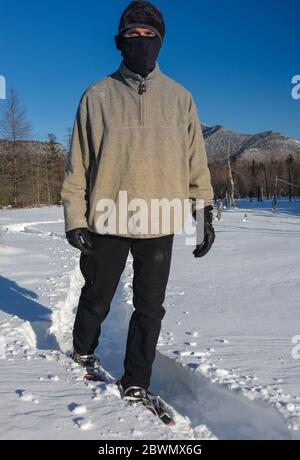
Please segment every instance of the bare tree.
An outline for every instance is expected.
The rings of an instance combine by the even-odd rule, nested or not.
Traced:
[[[68,127],[67,129],[67,133],[65,137],[66,145],[67,150],[69,150],[71,146],[72,132],[72,128]]]
[[[257,201],[263,201],[262,194],[262,187],[260,183],[259,182],[259,177],[262,170],[262,166],[260,165],[263,163],[257,163],[254,158],[249,166],[250,173],[254,180],[257,197]]]
[[[38,206],[40,205],[41,197],[41,186],[40,167],[41,149],[41,143],[38,143],[38,151],[35,156],[36,158],[36,198]]]
[[[49,205],[51,204],[52,200],[53,180],[55,171],[55,167],[53,166],[57,164],[57,159],[59,154],[57,148],[58,143],[56,135],[53,133],[48,133],[48,141],[49,151],[46,152],[45,159],[46,186],[47,192],[47,200]]]
[[[291,203],[292,199],[292,172],[294,165],[294,160],[293,155],[290,154],[287,158],[286,161],[288,172],[288,192],[289,200]]]
[[[49,180],[49,167],[48,156],[48,152],[45,152],[45,179],[47,198],[47,204],[50,205],[51,201],[50,183]]]
[[[262,162],[260,162],[260,169],[263,171],[264,175],[265,184],[266,194],[266,198],[269,199],[269,189],[268,178],[265,164]]]
[[[32,130],[32,124],[27,119],[27,113],[26,109],[22,104],[15,90],[11,88],[7,98],[5,107],[1,109],[0,130],[1,135],[4,139],[12,142],[12,152],[13,174],[12,173],[13,181],[13,201],[14,207],[18,205],[18,148],[18,142],[28,139]]]
[[[229,182],[230,186],[229,195],[231,206],[232,208],[236,208],[235,193],[235,186],[233,177],[232,172],[230,156],[230,140],[228,143],[227,159],[228,169],[228,174]]]

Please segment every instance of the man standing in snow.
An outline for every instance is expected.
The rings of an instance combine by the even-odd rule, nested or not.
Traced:
[[[134,308],[129,327],[124,364],[124,373],[120,381],[123,398],[129,400],[146,400],[156,348],[165,311],[163,305],[170,268],[173,240],[176,226],[173,220],[167,232],[161,230],[161,214],[156,219],[153,226],[160,231],[140,229],[137,221],[120,230],[120,215],[110,208],[105,221],[114,216],[115,230],[104,231],[103,220],[103,202],[113,202],[118,210],[124,212],[119,192],[126,192],[128,201],[142,199],[147,205],[153,200],[193,200],[192,212],[196,221],[195,199],[203,199],[205,208],[204,238],[194,251],[195,257],[202,257],[208,252],[214,241],[214,231],[212,225],[212,205],[213,193],[202,132],[193,97],[187,90],[161,72],[157,59],[165,34],[165,26],[161,11],[147,1],[132,1],[122,15],[115,41],[117,49],[121,52],[123,59],[117,71],[88,88],[81,98],[74,125],[62,193],[66,224],[66,233],[69,243],[81,251],[80,266],[85,282],[80,298],[73,333],[73,359],[87,369],[86,378],[96,378],[101,365],[94,354],[100,336],[102,323],[107,315],[130,250],[133,258],[133,304]]]

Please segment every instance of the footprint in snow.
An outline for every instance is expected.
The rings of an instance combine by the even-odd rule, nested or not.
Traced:
[[[216,338],[215,341],[226,344],[229,344],[230,343],[229,340],[225,339],[222,339]]]
[[[201,357],[199,358],[205,357],[210,355],[210,353],[198,351],[194,352],[191,352],[192,356],[197,357]]]
[[[192,336],[193,337],[199,337],[199,332],[197,331],[188,331],[187,333],[186,331],[186,335]]]
[[[91,430],[89,429],[93,428],[93,425],[90,419],[88,420],[87,420],[82,417],[76,417],[78,418],[74,418],[73,421],[78,427],[79,428],[84,431]]]
[[[199,365],[196,363],[188,363],[187,366],[188,367],[191,369],[195,369],[194,370],[198,368]]]
[[[87,410],[86,406],[82,405],[79,405],[75,403],[71,403],[68,407],[70,411],[72,414],[77,415],[82,415],[86,413],[87,411]]]
[[[101,395],[97,394],[96,393],[93,397],[92,395],[92,400],[95,401],[102,401],[103,397]]]
[[[16,390],[16,392],[19,396],[19,400],[23,402],[31,402],[35,404],[39,404],[39,402],[32,393],[32,392],[24,390]]]
[[[51,381],[57,382],[59,381],[59,377],[56,375],[48,375],[48,379]]]
[[[197,346],[197,343],[195,342],[185,342],[185,345],[193,347]]]

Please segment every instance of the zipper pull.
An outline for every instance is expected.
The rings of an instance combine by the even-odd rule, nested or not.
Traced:
[[[140,96],[141,95],[145,92],[146,92],[146,86],[145,79],[143,78],[139,86],[138,92]]]

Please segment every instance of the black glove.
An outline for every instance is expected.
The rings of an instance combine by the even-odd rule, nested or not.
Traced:
[[[211,248],[214,242],[215,238],[215,234],[212,222],[213,220],[213,206],[206,206],[204,209],[204,238],[202,243],[197,245],[195,250],[193,252],[194,256],[197,258],[205,256]],[[196,222],[196,211],[194,211],[193,216]]]
[[[92,239],[89,230],[86,228],[79,228],[68,231],[66,234],[66,237],[69,244],[78,249],[85,255],[89,255],[93,254],[93,248]]]

